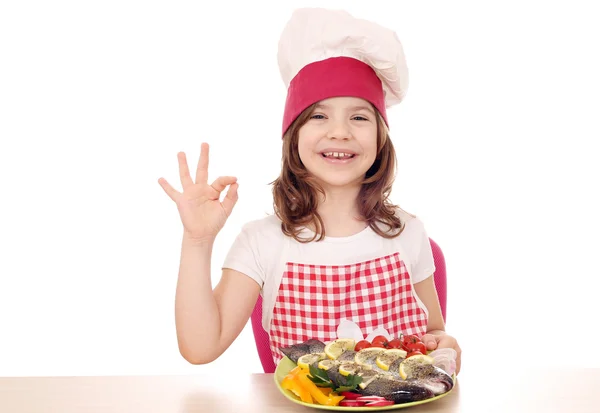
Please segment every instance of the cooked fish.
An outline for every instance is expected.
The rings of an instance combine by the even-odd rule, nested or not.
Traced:
[[[296,364],[299,358],[306,354],[323,353],[325,347],[324,343],[318,340],[314,339],[310,339],[302,343],[296,344],[292,346],[285,348],[281,349],[282,353]]]
[[[365,395],[375,395],[383,397],[396,403],[403,403],[422,400],[446,393],[453,388],[454,384],[452,377],[439,368],[432,365],[424,365],[419,367],[418,372],[413,376],[404,380],[398,375],[392,374],[384,375],[380,374],[364,388],[358,391]]]
[[[445,393],[452,389],[454,385],[453,378],[443,370],[431,364],[416,365],[412,368],[410,376],[403,380],[399,372],[400,363],[405,359],[400,357],[391,364],[388,371],[379,368],[376,363],[376,356],[371,356],[362,360],[361,364],[355,362],[357,352],[350,350],[346,350],[334,361],[330,363],[327,372],[328,377],[337,387],[346,385],[346,376],[339,371],[349,372],[362,377],[362,382],[356,391],[364,395],[373,396],[380,396],[398,403],[404,403],[423,400]],[[316,353],[322,353],[325,346],[321,341],[312,339],[280,350],[295,363],[305,354]]]

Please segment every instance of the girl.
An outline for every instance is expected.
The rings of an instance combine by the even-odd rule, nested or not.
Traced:
[[[389,135],[386,108],[401,101],[407,89],[407,71],[402,47],[394,32],[373,23],[356,19],[344,12],[319,9],[299,9],[293,15],[281,35],[278,57],[281,74],[288,90],[283,122],[282,172],[273,183],[274,215],[250,222],[243,227],[226,257],[220,282],[213,290],[210,275],[212,244],[238,200],[236,177],[222,176],[208,184],[209,146],[203,142],[194,181],[190,176],[184,152],[177,155],[183,192],[178,192],[162,178],[158,182],[177,206],[184,228],[180,266],[176,295],[176,325],[180,353],[192,364],[208,363],[219,357],[239,334],[247,322],[259,295],[263,297],[263,326],[269,334],[272,353],[276,363],[283,357],[280,348],[313,338],[326,342],[337,338],[337,328],[342,320],[352,320],[366,333],[382,327],[395,337],[404,334],[418,334],[429,349],[452,347],[458,352],[457,373],[460,368],[460,349],[455,339],[446,333],[432,274],[435,270],[428,236],[421,221],[388,201],[397,162]],[[220,202],[220,195],[228,187],[225,197]]]

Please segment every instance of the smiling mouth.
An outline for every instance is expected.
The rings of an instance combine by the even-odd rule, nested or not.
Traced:
[[[342,160],[347,159],[351,159],[355,157],[355,155],[353,154],[343,153],[333,152],[329,152],[327,153],[323,153],[321,154],[323,158],[332,159],[338,159]]]

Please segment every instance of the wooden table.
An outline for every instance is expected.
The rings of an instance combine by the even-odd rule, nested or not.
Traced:
[[[231,380],[224,376],[205,376],[201,374],[188,376],[77,377],[56,377],[0,378],[0,413],[36,413],[40,412],[83,413],[87,412],[192,413],[248,412],[255,413],[313,412],[324,411],[311,409],[292,403],[278,392],[271,374],[233,375]],[[543,412],[600,413],[600,369],[526,370],[503,381],[500,370],[486,374],[482,372],[464,371],[459,375],[458,384],[451,394],[434,402],[400,411],[413,413],[434,412],[454,413],[485,412]]]

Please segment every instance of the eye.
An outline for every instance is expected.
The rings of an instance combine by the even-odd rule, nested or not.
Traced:
[[[323,119],[325,118],[324,115],[319,114],[315,114],[311,116],[311,119]]]
[[[358,115],[352,118],[353,120],[368,121],[368,119],[362,116]]]

